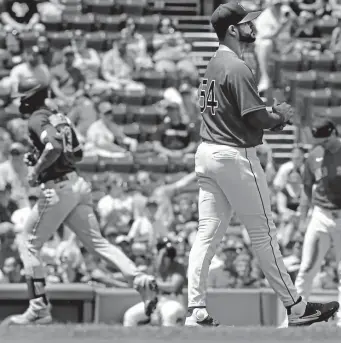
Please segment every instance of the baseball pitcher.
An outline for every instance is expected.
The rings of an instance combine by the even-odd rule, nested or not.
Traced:
[[[32,166],[29,171],[28,180],[31,186],[40,185],[42,189],[39,199],[25,225],[23,242],[20,250],[26,274],[30,303],[26,312],[20,315],[16,315],[5,319],[4,324],[14,324],[18,325],[33,324],[47,324],[52,322],[50,306],[45,289],[45,282],[42,262],[39,255],[40,250],[45,242],[52,236],[60,225],[64,222],[73,230],[88,251],[97,254],[109,264],[117,265],[130,284],[139,291],[144,301],[146,315],[150,315],[156,306],[157,298],[157,287],[155,279],[138,271],[133,262],[119,249],[112,245],[102,237],[97,220],[93,211],[90,185],[81,177],[77,174],[75,162],[82,160],[82,150],[70,121],[64,115],[50,110],[46,105],[48,101],[49,91],[46,87],[30,85],[29,90],[25,93],[17,95],[21,97],[20,112],[28,121],[29,136],[38,154],[29,154],[26,158],[27,162]]]
[[[261,267],[271,286],[280,298],[286,308],[291,326],[306,325],[329,319],[339,308],[338,302],[323,304],[306,303],[298,294],[285,268],[276,237],[276,229],[272,217],[266,177],[256,154],[256,146],[262,144],[263,129],[281,130],[289,122],[293,115],[291,107],[285,103],[274,105],[272,111],[268,111],[258,93],[255,79],[251,70],[242,59],[242,49],[244,44],[254,43],[257,34],[252,22],[261,12],[247,12],[237,1],[231,1],[219,6],[212,15],[211,22],[220,42],[220,46],[210,61],[199,89],[200,103],[202,117],[201,134],[202,142],[198,148],[195,159],[195,168],[200,186],[199,201],[199,225],[198,232],[189,257],[188,280],[188,311],[186,322],[187,326],[219,325],[207,312],[206,307],[207,278],[210,264],[216,250],[228,227],[232,211],[236,211],[238,217],[246,227],[252,243],[253,250],[259,261]]]

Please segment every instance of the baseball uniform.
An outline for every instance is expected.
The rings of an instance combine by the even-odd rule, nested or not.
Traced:
[[[26,223],[24,232],[27,238],[21,249],[26,275],[33,280],[30,292],[31,298],[42,296],[41,290],[37,289],[38,280],[43,283],[44,274],[42,263],[39,256],[39,252],[44,243],[54,234],[59,226],[64,222],[73,230],[89,252],[97,254],[108,263],[117,266],[131,285],[136,276],[141,274],[137,269],[134,263],[118,248],[112,245],[101,235],[99,226],[92,208],[91,187],[84,179],[77,174],[75,164],[72,156],[80,147],[75,133],[68,118],[61,114],[51,112],[47,109],[41,109],[32,114],[28,123],[29,135],[35,147],[41,152],[45,149],[45,145],[49,142],[55,147],[61,146],[63,150],[57,160],[39,176],[39,181],[44,189],[54,190],[55,196],[49,200],[45,196],[43,191]]]
[[[341,258],[341,149],[331,152],[318,145],[309,155],[306,162],[303,182],[307,194],[312,194],[312,203],[313,209],[310,221],[306,230],[303,248],[301,266],[295,283],[299,294],[307,300],[310,294],[313,280],[319,270],[326,255],[330,248],[334,248],[334,255],[338,264]],[[339,286],[339,299],[340,297],[341,286]]]
[[[263,271],[272,287],[286,306],[294,304],[299,298],[295,288],[285,268],[276,238],[276,228],[272,218],[266,177],[256,154],[256,146],[262,144],[263,130],[250,127],[243,117],[261,109],[265,109],[265,105],[258,94],[254,76],[248,65],[227,47],[222,44],[209,63],[199,90],[202,119],[201,136],[203,141],[198,148],[195,159],[195,168],[199,182],[199,226],[198,233],[190,254],[188,307],[206,306],[206,285],[209,267],[218,245],[226,232],[233,211],[235,211],[245,226],[249,234],[254,252],[258,258]]]

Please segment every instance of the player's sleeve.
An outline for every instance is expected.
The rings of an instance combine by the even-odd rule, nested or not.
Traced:
[[[42,144],[46,146],[49,142],[54,149],[62,150],[62,137],[54,127],[50,123],[47,115],[43,114],[36,114],[30,118],[29,125],[29,130],[35,134],[40,140]]]
[[[251,112],[257,111],[261,109],[265,109],[266,107],[264,103],[260,97],[258,93],[257,87],[254,76],[251,69],[242,61],[234,67],[229,73],[227,80],[228,84],[228,88],[235,102],[235,105],[239,110],[242,116],[243,116]]]

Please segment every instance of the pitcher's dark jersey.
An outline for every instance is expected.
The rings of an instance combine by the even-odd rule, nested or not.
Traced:
[[[201,126],[201,136],[203,140],[219,144],[237,147],[253,147],[262,144],[263,130],[252,127],[243,119],[243,116],[250,113],[266,107],[258,93],[256,82],[253,74],[250,68],[233,52],[226,47],[221,47],[217,51],[208,64],[206,72],[199,89],[200,104],[201,112],[203,119]]]
[[[312,203],[322,208],[332,210],[341,209],[341,149],[333,153],[324,149],[319,146],[312,151],[307,158],[304,170],[304,176],[303,180],[306,193],[309,194],[311,189],[313,188],[312,197]]]
[[[43,151],[47,143],[51,143],[56,148],[61,148],[62,152],[57,160],[39,176],[39,182],[44,182],[55,179],[76,170],[75,164],[73,160],[73,152],[75,147],[79,145],[77,137],[72,127],[68,118],[62,114],[58,113],[54,113],[49,110],[44,108],[33,113],[29,119],[28,124],[29,135],[32,142],[41,154]]]

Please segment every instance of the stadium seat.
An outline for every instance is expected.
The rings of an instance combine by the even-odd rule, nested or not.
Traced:
[[[127,104],[132,105],[138,106],[143,104],[145,96],[145,92],[143,91],[135,91],[125,90],[123,93],[122,102]]]
[[[60,0],[60,3],[65,6],[80,5],[82,4],[82,0]]]
[[[341,90],[339,89],[332,89],[332,94],[331,101],[330,105],[333,106],[341,106]],[[340,114],[341,116],[341,113]]]
[[[123,21],[123,17],[119,15],[104,15],[100,14],[95,16],[96,25],[99,29],[110,32],[118,32],[121,27]]]
[[[331,104],[332,98],[332,90],[328,88],[324,88],[326,89],[312,90],[297,89],[296,102],[296,106],[297,110],[301,117],[301,120],[303,123],[310,122],[312,118],[311,117],[312,115],[311,110],[313,106],[322,106],[327,107]]]
[[[186,166],[183,161],[183,157],[175,158],[171,157],[170,156],[169,161],[167,172],[172,173],[176,173],[186,171]]]
[[[137,16],[142,16],[144,12],[147,7],[147,0],[117,0],[116,3],[120,11],[128,15]]]
[[[330,18],[326,19],[322,19],[317,21],[316,25],[323,35],[331,35],[331,34],[334,29],[334,28],[338,26],[338,19],[336,18]]]
[[[150,105],[155,104],[155,103],[164,99],[164,90],[160,89],[157,89],[147,88],[146,92],[145,101],[145,105]]]
[[[113,107],[112,111],[113,115],[113,121],[117,124],[122,125],[127,123],[128,113],[128,109],[126,104],[114,104]]]
[[[275,55],[273,56],[274,64],[274,72],[275,70],[274,77],[274,82],[277,87],[282,85],[283,77],[282,77],[284,72],[287,71],[295,72],[301,70],[301,66],[302,58],[301,54],[288,54],[286,55]]]
[[[95,26],[95,17],[93,14],[89,13],[87,14],[83,14],[73,15],[71,14],[63,15],[63,21],[66,26],[67,29],[88,31],[89,32],[93,30]]]
[[[126,154],[126,156],[111,158],[105,158],[101,157],[99,161],[99,170],[103,172],[104,171],[112,171],[120,173],[130,173],[133,171],[134,165],[134,160],[131,154]]]
[[[333,72],[328,74],[325,81],[327,86],[330,88],[335,89],[341,89],[341,72]]]
[[[136,79],[136,80],[141,82],[145,84],[146,86],[147,87],[152,88],[156,88],[160,89],[163,88],[165,81],[165,75],[166,74],[155,71],[147,71],[139,73],[139,74]]]
[[[308,63],[308,68],[312,70],[330,71],[332,69],[334,61],[334,56],[330,54],[321,54],[317,55],[312,55],[305,56],[304,60]]]
[[[139,124],[139,128],[140,132],[138,139],[139,142],[144,142],[148,141],[149,142],[154,141],[154,138],[155,136],[158,132],[158,126],[156,125],[143,124]]]
[[[151,106],[146,106],[134,108],[133,111],[134,117],[134,121],[135,121],[141,124],[150,125],[156,125],[160,124],[166,113],[163,109],[158,107],[154,105],[149,105]]]
[[[72,31],[64,31],[60,32],[49,32],[48,35],[47,35],[51,43],[51,46],[57,49],[62,49],[66,46],[70,44],[73,35]]]
[[[142,33],[142,34],[150,32],[155,32],[159,24],[160,20],[160,16],[158,15],[154,15],[150,16],[145,16],[138,18],[136,22],[137,24],[138,31]]]
[[[110,14],[114,14],[116,11],[115,0],[83,0],[83,5],[86,12],[96,14],[105,14],[109,15]]]
[[[322,117],[330,119],[337,125],[341,125],[341,106],[335,106],[327,107],[319,106],[315,106],[312,108],[312,112],[313,116],[318,117]]]
[[[311,70],[311,71],[298,72],[288,75],[283,75],[284,81],[283,79],[284,85],[289,85],[290,89],[289,98],[292,103],[296,103],[296,90],[297,88],[308,89],[313,89],[317,88],[317,84],[318,76],[316,71]],[[285,79],[287,78],[288,80]]]
[[[106,41],[107,37],[105,32],[103,31],[99,31],[95,32],[90,32],[85,35],[87,43],[88,48],[92,48],[99,52],[106,50]]]
[[[54,31],[56,32],[61,30],[62,28],[62,20],[61,18],[56,16],[56,17],[51,16],[51,17],[48,16],[42,20],[42,23],[45,27],[47,32],[48,31]]]
[[[136,123],[132,123],[130,124],[129,124],[122,126],[122,129],[125,135],[132,138],[137,139],[139,139],[138,138],[140,134],[140,128],[138,124]]]
[[[69,5],[64,7],[63,11],[63,15],[77,15],[82,13],[83,8],[81,4],[77,4],[79,5]]]
[[[85,172],[97,172],[98,170],[98,166],[99,160],[97,156],[84,156],[81,162],[77,163],[78,168],[82,171]]]
[[[37,32],[32,31],[29,31],[25,32],[21,32],[20,34],[20,38],[22,39],[24,47],[30,47],[36,44],[38,38],[40,34]]]
[[[165,173],[167,171],[168,165],[168,158],[164,156],[153,156],[155,157],[141,158],[137,157],[135,158],[135,162],[137,170],[145,170],[151,172],[161,173]]]

